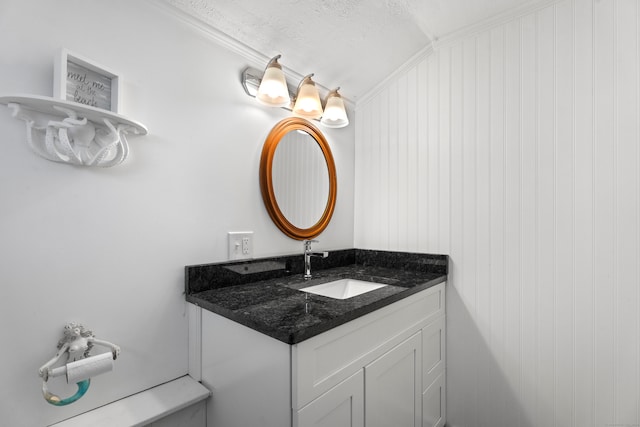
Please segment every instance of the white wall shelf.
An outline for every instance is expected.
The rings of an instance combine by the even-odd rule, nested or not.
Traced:
[[[13,117],[26,122],[27,143],[36,154],[48,160],[82,166],[110,167],[121,163],[128,155],[129,149],[126,134],[146,135],[148,131],[144,125],[113,112],[60,99],[34,95],[12,95],[10,96],[0,96],[0,104],[4,104],[13,110]]]

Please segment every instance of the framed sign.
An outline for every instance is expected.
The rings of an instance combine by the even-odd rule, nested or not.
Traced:
[[[119,112],[120,90],[121,83],[119,75],[79,55],[70,52],[66,49],[62,49],[56,60],[54,71],[54,97],[117,113]]]

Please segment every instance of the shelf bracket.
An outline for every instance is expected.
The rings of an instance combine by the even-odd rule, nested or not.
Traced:
[[[147,134],[145,127],[113,113],[73,103],[41,97],[15,98],[6,101],[14,118],[24,121],[26,125],[27,144],[36,154],[48,160],[80,166],[112,167],[123,162],[129,154],[129,145],[126,137],[127,133],[140,134]]]

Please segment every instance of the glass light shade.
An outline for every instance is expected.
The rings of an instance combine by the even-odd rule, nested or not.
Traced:
[[[322,115],[323,111],[318,91],[314,83],[310,77],[305,77],[298,91],[298,92],[293,110],[293,113],[304,118],[311,119],[319,119]]]
[[[277,62],[277,58],[271,61],[267,67],[261,81],[256,98],[260,102],[265,105],[277,107],[284,107],[290,105],[291,101],[285,77],[280,65]]]
[[[325,106],[324,113],[321,120],[321,124],[330,128],[340,128],[348,126],[349,122],[348,118],[342,97],[335,91],[329,95]]]

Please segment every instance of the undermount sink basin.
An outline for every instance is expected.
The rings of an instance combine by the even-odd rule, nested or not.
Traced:
[[[337,299],[346,299],[388,286],[384,284],[375,283],[352,279],[341,279],[335,281],[299,289],[302,291]]]

